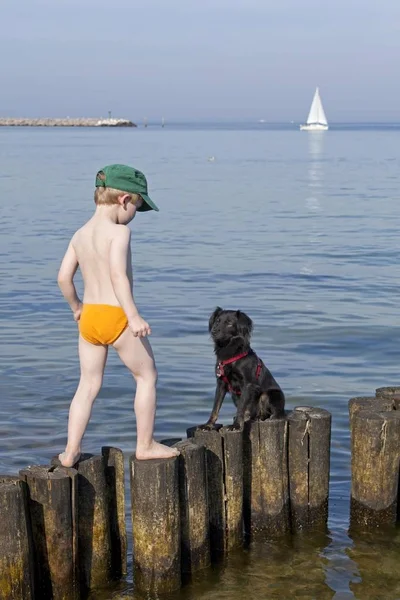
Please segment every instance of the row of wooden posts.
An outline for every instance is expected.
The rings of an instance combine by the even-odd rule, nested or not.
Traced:
[[[185,440],[163,440],[180,449],[180,457],[163,460],[139,461],[130,457],[130,471],[135,587],[148,593],[175,591],[194,574],[256,534],[273,539],[303,531],[326,531],[328,514],[331,414],[322,408],[298,407],[288,412],[285,419],[246,423],[243,431],[232,431],[224,427],[211,431],[189,428]],[[87,597],[91,589],[103,587],[127,574],[127,539],[126,535],[124,458],[121,450],[104,446],[100,456],[84,455],[74,469],[63,468],[55,458],[50,466],[32,466],[20,471],[19,476],[0,476],[0,600],[76,600]],[[351,510],[352,526],[365,527],[397,523],[400,442],[400,401],[400,388],[379,388],[374,398],[351,398],[349,405],[352,442],[352,487]]]

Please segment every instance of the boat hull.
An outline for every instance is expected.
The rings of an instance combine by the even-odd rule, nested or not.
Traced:
[[[310,124],[300,125],[300,130],[307,131],[325,131],[329,129],[329,126],[324,124],[314,123],[316,124]]]

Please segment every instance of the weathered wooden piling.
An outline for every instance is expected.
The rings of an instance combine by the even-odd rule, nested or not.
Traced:
[[[207,492],[209,512],[211,555],[214,561],[222,554],[241,544],[243,540],[243,432],[239,430],[232,430],[219,426],[212,430],[204,430],[197,427],[192,427],[187,430],[188,438],[192,439],[196,444],[204,446],[206,450],[207,480]]]
[[[352,423],[355,415],[362,411],[376,412],[389,411],[393,410],[395,407],[395,403],[390,395],[385,396],[381,394],[380,396],[354,397],[349,400],[348,405],[350,425],[350,429],[352,430]]]
[[[103,455],[83,454],[76,466],[78,472],[77,479],[77,516],[79,536],[78,543],[81,588],[84,593],[88,590],[106,585],[114,579],[110,522],[111,516],[109,502],[109,494],[107,484],[105,459]]]
[[[376,396],[376,397],[395,396],[400,395],[400,386],[383,386],[385,387],[380,387],[375,390]]]
[[[329,488],[330,450],[331,424],[331,415],[326,409],[307,407],[297,407],[288,415],[289,433],[288,455],[289,475],[289,490],[292,532],[311,529],[325,529],[327,525]]]
[[[77,539],[77,551],[79,555],[79,564],[80,586],[83,594],[94,588],[104,586],[126,574],[127,570],[127,542],[125,516],[125,499],[124,460],[123,453],[120,449],[111,447],[103,447],[100,455],[82,454],[80,460],[76,463],[77,477],[76,506],[74,507],[79,535]],[[61,466],[58,457],[54,457],[51,462],[55,466]]]
[[[181,568],[184,578],[210,565],[210,548],[207,489],[206,466],[205,447],[194,443],[190,440],[171,439],[161,441],[165,444],[176,447],[180,452],[178,459],[179,475],[179,491],[181,534]]]
[[[179,486],[178,473],[178,458],[141,461],[132,456],[130,460],[132,515],[134,554],[135,587],[148,594],[170,592],[179,588],[181,584]]]
[[[392,409],[395,410],[400,410],[400,386],[388,386],[386,387],[381,387],[376,389],[376,397],[379,398],[391,399],[393,404]]]
[[[244,439],[244,523],[247,536],[263,531],[267,537],[278,537],[290,531],[287,453],[287,419],[269,419],[264,421],[249,421],[245,422]]]
[[[223,439],[224,463],[225,508],[226,510],[226,547],[228,551],[243,544],[244,529],[243,512],[243,500],[244,496],[243,479],[243,431],[233,430],[224,427],[219,431]]]
[[[188,438],[192,440],[197,444],[205,447],[206,451],[207,479],[207,492],[209,512],[209,524],[211,555],[213,560],[217,559],[219,555],[224,553],[226,549],[226,522],[225,499],[224,472],[223,445],[222,437],[217,429],[209,431],[205,431],[192,427],[187,430]]]
[[[34,574],[35,598],[50,598],[54,600],[74,600],[78,597],[78,580],[76,554],[76,537],[77,533],[73,507],[75,503],[76,493],[76,470],[41,466],[31,466],[20,471],[20,477],[26,484],[28,488],[28,503],[32,534],[32,544],[35,563]]]
[[[118,579],[127,574],[127,539],[125,515],[125,479],[124,456],[122,450],[112,447],[102,447],[102,454],[105,464],[106,485],[108,494],[108,508],[110,532],[111,552],[111,569],[113,579]]]
[[[395,524],[397,517],[398,489],[399,479],[400,435],[400,411],[394,410],[389,412],[380,412],[360,411],[354,415],[352,430],[352,475],[351,498],[351,526],[355,528],[364,527],[376,527]]]
[[[30,545],[30,526],[27,502],[26,484],[17,477],[0,475],[0,513],[1,517],[0,536],[0,599],[8,599],[33,600],[34,596],[33,583],[33,557]]]

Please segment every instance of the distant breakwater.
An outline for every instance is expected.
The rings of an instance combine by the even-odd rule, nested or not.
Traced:
[[[104,119],[92,118],[70,118],[0,118],[0,126],[15,126],[38,127],[138,127],[132,121],[125,119],[108,118]]]

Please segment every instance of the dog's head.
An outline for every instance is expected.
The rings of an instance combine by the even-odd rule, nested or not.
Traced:
[[[252,320],[243,312],[239,310],[224,310],[218,306],[209,318],[209,331],[216,346],[221,347],[227,346],[231,342],[233,338],[242,339],[244,346],[249,345],[253,326]]]

